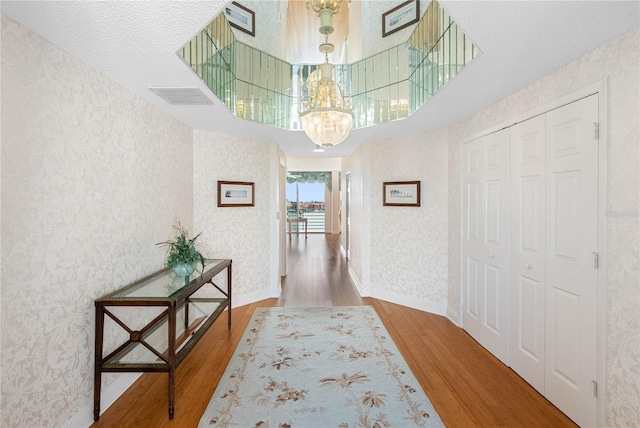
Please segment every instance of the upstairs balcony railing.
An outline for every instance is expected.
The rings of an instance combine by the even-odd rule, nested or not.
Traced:
[[[412,114],[477,56],[479,51],[440,5],[434,0],[429,6],[407,42],[351,64],[335,65],[335,79],[352,98],[354,113],[354,129],[405,118]],[[299,116],[302,86],[311,72],[317,69],[317,65],[288,63],[236,40],[224,14],[220,14],[193,39],[182,48],[179,54],[216,96],[237,117],[286,129],[302,129]]]

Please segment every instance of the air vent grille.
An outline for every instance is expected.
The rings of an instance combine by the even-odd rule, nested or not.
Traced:
[[[213,102],[208,98],[197,88],[179,88],[163,87],[161,88],[148,88],[153,92],[171,104],[176,105],[202,105],[213,104]]]

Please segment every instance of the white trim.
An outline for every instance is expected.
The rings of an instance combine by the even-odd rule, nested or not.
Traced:
[[[354,285],[357,289],[359,293],[362,297],[369,297],[369,295],[363,293],[363,286],[361,282],[357,276],[355,272],[349,264],[349,270],[348,268],[349,275]]]
[[[609,99],[608,89],[609,79],[605,78],[598,82],[598,119],[599,123],[598,184],[598,254],[597,297],[598,301],[597,316],[597,372],[598,394],[596,416],[598,426],[605,426],[606,420],[607,374],[606,366],[607,332],[607,305],[608,301],[607,290],[608,262],[608,233],[606,213],[608,209],[608,150],[609,142],[608,111]]]
[[[459,252],[458,281],[458,303],[457,326],[464,329],[463,317],[464,299],[463,295],[464,265],[463,251],[464,245],[464,218],[463,214],[464,200],[464,159],[462,154],[463,144],[460,144],[458,148],[458,156],[457,160],[459,168],[459,209],[458,213],[459,223]]]
[[[243,306],[257,302],[263,300],[271,298],[279,298],[279,293],[272,289],[268,289],[246,294],[239,296],[233,296],[232,301],[232,308]]]
[[[102,390],[101,397],[101,415],[143,374],[141,373],[122,373],[109,385]],[[72,428],[86,428],[94,423],[93,414],[93,399],[91,402],[86,404],[77,415],[67,422],[64,426]]]
[[[446,315],[447,318],[455,325],[459,327],[461,327],[461,319],[459,313],[457,313],[447,306]]]
[[[594,94],[601,93],[599,92],[606,88],[606,78],[596,82],[577,90],[562,96],[530,110],[519,114],[514,117],[506,119],[493,126],[488,127],[481,131],[461,141],[460,151],[463,145],[477,139],[515,125],[558,108]]]
[[[407,307],[442,316],[447,316],[447,311],[446,304],[435,303],[425,300],[421,300],[414,297],[383,290],[374,290],[371,297]]]
[[[284,221],[280,214],[280,199],[275,200],[269,197],[269,216],[270,220],[269,237],[269,281],[270,295],[279,294],[281,274],[280,269],[280,251],[281,237],[279,234],[285,233],[282,229]],[[278,148],[277,144],[272,143],[269,148],[271,160],[270,165],[270,174],[269,187],[270,195],[279,195],[281,166],[280,167]]]
[[[345,248],[341,243],[340,248],[340,252],[342,256],[345,260],[347,259],[346,250]]]

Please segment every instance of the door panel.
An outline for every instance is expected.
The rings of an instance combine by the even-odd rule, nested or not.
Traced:
[[[546,353],[547,367],[545,379],[545,396],[581,426],[592,426],[596,424],[596,399],[592,395],[592,381],[596,379],[597,356],[597,271],[593,265],[593,254],[597,249],[598,142],[596,138],[594,126],[598,121],[598,101],[597,94],[547,113],[547,164],[546,191],[547,195],[546,264]]]
[[[551,181],[551,194],[554,198],[553,202],[550,206],[554,211],[550,217],[550,227],[553,229],[549,235],[549,243],[548,247],[550,260],[560,258],[565,262],[579,264],[580,240],[580,222],[576,221],[579,215],[580,203],[580,171],[565,171],[558,173],[553,173]]]
[[[462,319],[464,329],[479,342],[481,328],[480,301],[482,299],[483,289],[482,281],[484,276],[481,271],[482,248],[481,225],[483,215],[482,201],[480,193],[482,189],[481,184],[481,174],[482,140],[477,140],[464,145],[462,150],[463,166],[463,279],[463,293],[464,299]]]
[[[467,298],[466,313],[475,320],[478,321],[480,317],[479,314],[479,307],[480,281],[478,261],[468,256],[467,261]]]
[[[516,326],[519,334],[516,343],[518,351],[526,355],[533,365],[540,364],[543,360],[541,335],[539,329],[543,322],[540,318],[540,312],[539,308],[543,305],[541,298],[542,292],[540,282],[521,276],[518,286],[517,292],[518,304],[517,308],[519,313],[518,322]]]
[[[550,329],[555,331],[554,338],[554,342],[547,347],[550,358],[548,362],[548,368],[551,373],[567,386],[575,391],[579,390],[578,382],[579,374],[578,365],[574,364],[580,357],[579,353],[580,346],[579,337],[573,333],[579,328],[579,319],[572,316],[578,311],[579,299],[574,293],[567,293],[561,290],[553,289],[550,294],[550,299],[553,300],[552,306],[555,312],[551,317],[554,323],[549,325]]]
[[[475,182],[467,183],[467,201],[468,205],[467,222],[468,239],[475,241],[476,244],[480,245],[479,227],[480,217],[482,217],[479,193],[480,189],[479,183]]]
[[[488,264],[486,267],[485,285],[486,283],[485,301],[484,305],[486,309],[486,314],[484,327],[490,330],[494,334],[500,334],[503,328],[501,315],[505,309],[501,307],[501,299],[502,295],[501,291],[503,284],[501,284],[501,270]]]
[[[539,116],[511,127],[511,190],[511,270],[510,275],[512,287],[511,296],[509,363],[513,370],[540,392],[544,394],[544,386],[545,270],[545,194],[545,116]]]
[[[509,299],[509,266],[510,262],[509,249],[509,222],[510,172],[509,133],[506,129],[484,137],[483,142],[484,167],[482,173],[484,208],[483,230],[484,234],[484,264],[483,268],[485,276],[485,294],[482,331],[481,336],[481,344],[504,363],[508,363],[508,349],[509,331],[508,327]]]
[[[503,196],[501,191],[504,184],[501,180],[488,180],[486,183],[485,201],[486,209],[486,239],[487,243],[491,243],[497,245],[501,244],[501,230],[500,226],[502,221],[501,214],[501,200]]]
[[[509,132],[502,131],[466,144],[463,148],[463,237],[463,282],[465,301],[463,312],[463,325],[465,330],[483,346],[504,362],[508,363],[508,328],[509,214]]]
[[[542,257],[543,250],[542,245],[543,232],[541,229],[544,223],[542,206],[543,192],[543,176],[540,174],[532,176],[526,176],[520,177],[520,192],[519,196],[521,217],[519,228],[520,234],[519,251],[528,253],[532,255]]]

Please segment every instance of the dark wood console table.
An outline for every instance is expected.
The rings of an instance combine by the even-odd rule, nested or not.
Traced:
[[[104,372],[167,372],[169,377],[168,394],[168,414],[170,419],[174,417],[175,373],[177,367],[224,310],[228,308],[228,329],[231,327],[232,260],[207,260],[202,274],[198,269],[189,277],[177,277],[167,268],[96,300],[95,341],[94,418],[97,422],[100,415],[101,379]],[[214,283],[214,278],[226,269],[226,288]],[[105,357],[103,347],[107,333],[109,342],[118,342]],[[206,284],[211,284],[215,289],[201,288]],[[111,322],[105,325],[105,314]]]

